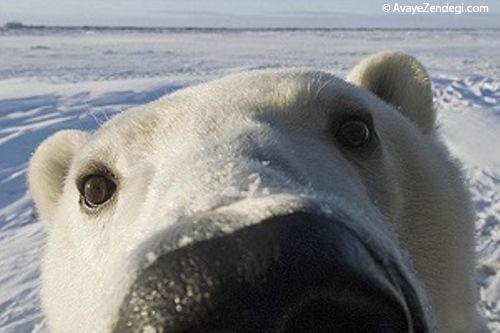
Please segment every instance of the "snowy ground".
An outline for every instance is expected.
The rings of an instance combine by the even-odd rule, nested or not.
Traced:
[[[174,90],[229,73],[264,67],[299,66],[315,67],[344,76],[357,61],[370,53],[385,49],[403,50],[417,56],[426,66],[432,76],[442,133],[451,150],[463,163],[470,185],[477,214],[478,287],[481,297],[481,308],[493,331],[500,331],[500,175],[500,31],[214,31],[166,32],[48,32],[8,32],[0,30],[0,332],[46,332],[37,294],[40,256],[44,237],[42,226],[38,221],[26,185],[26,166],[31,153],[44,138],[62,128],[94,129],[115,113],[134,105],[146,103]]]

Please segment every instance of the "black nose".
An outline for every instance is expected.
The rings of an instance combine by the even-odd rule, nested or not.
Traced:
[[[394,286],[387,283],[387,260],[380,259],[343,223],[331,218],[309,213],[300,212],[271,218],[260,223],[223,236],[191,244],[160,256],[155,262],[140,273],[123,302],[114,332],[164,332],[169,333],[192,332],[380,332],[427,332],[416,297],[410,292],[400,298],[393,290],[406,289],[406,286]],[[406,303],[409,293],[411,300]]]

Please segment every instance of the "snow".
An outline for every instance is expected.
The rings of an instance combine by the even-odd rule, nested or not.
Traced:
[[[432,76],[441,134],[454,156],[462,162],[470,186],[476,212],[478,265],[476,281],[481,298],[480,306],[492,331],[500,331],[500,156],[500,35],[497,30],[269,30],[164,30],[156,32],[124,31],[90,31],[0,31],[0,328],[0,332],[47,332],[38,297],[40,257],[44,242],[43,228],[37,217],[26,186],[26,168],[31,153],[44,138],[61,129],[68,128],[91,130],[97,128],[114,114],[135,105],[143,104],[183,87],[230,73],[257,68],[299,66],[313,67],[345,76],[350,68],[365,55],[385,49],[395,49],[411,53],[423,62]]]

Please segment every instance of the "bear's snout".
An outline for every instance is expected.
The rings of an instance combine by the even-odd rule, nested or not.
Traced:
[[[121,306],[114,332],[177,332],[427,332],[428,328],[423,308],[412,285],[390,255],[371,248],[348,226],[350,222],[314,213],[302,211],[269,218],[231,233],[192,243],[162,254],[150,265],[140,271]],[[203,223],[210,223],[210,216]]]

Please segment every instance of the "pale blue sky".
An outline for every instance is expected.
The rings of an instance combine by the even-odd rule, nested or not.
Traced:
[[[240,27],[351,27],[355,26],[404,27],[448,26],[459,27],[500,27],[500,0],[449,0],[445,1],[435,0],[410,1],[372,0],[367,1],[357,0],[338,1],[332,0],[255,0],[251,1],[233,0],[105,0],[0,0],[0,23],[10,21],[19,21],[34,24],[89,25],[129,25],[152,26],[217,26]],[[396,2],[403,5],[419,5],[426,1],[432,4],[443,4],[447,2],[454,5],[489,5],[489,14],[464,14],[460,15],[448,14],[422,14],[413,16],[408,14],[385,13],[380,9],[385,2],[394,6]]]

